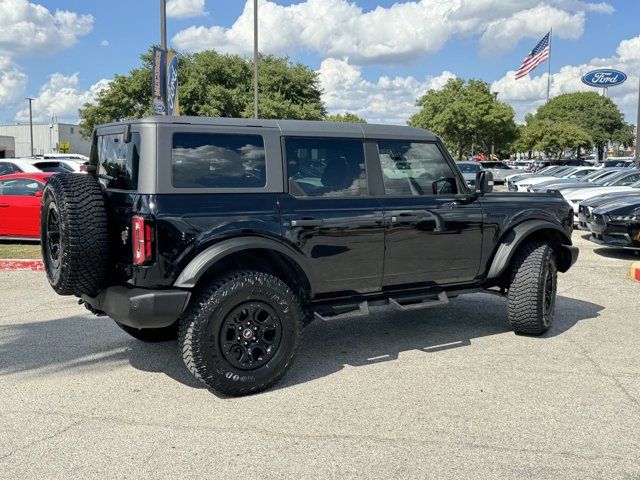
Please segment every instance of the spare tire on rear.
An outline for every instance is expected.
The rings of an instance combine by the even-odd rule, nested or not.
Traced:
[[[61,295],[72,295],[93,294],[105,286],[107,277],[108,259],[108,232],[107,215],[101,187],[94,176],[82,174],[57,174],[50,178],[43,192],[41,211],[41,243],[44,266],[49,282],[56,292]]]

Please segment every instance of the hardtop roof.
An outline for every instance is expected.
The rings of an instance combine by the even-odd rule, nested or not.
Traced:
[[[212,126],[274,128],[279,129],[282,135],[299,136],[310,135],[317,136],[321,135],[346,137],[351,136],[375,139],[395,139],[433,141],[438,140],[437,136],[426,130],[413,127],[396,125],[376,124],[347,123],[304,120],[249,119],[239,118],[181,116],[177,117],[157,116],[150,116],[139,119],[123,121],[100,125],[95,128],[132,124],[158,124]]]

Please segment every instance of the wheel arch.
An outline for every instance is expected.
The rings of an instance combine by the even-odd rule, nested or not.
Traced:
[[[505,273],[510,265],[514,255],[520,246],[532,240],[542,240],[551,244],[556,258],[558,270],[565,273],[571,266],[575,258],[571,239],[565,230],[560,226],[545,220],[530,220],[521,223],[510,229],[503,235],[493,253],[486,279],[497,279]]]
[[[291,287],[305,291],[311,297],[314,293],[314,278],[304,256],[291,248],[274,240],[258,237],[239,237],[225,240],[207,248],[201,252],[187,264],[174,283],[174,287],[193,289],[203,282],[231,268],[238,269],[254,269],[268,273],[275,274]]]

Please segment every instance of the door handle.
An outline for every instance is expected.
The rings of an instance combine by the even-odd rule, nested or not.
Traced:
[[[293,227],[311,227],[322,226],[324,223],[323,219],[299,219],[297,220],[291,220],[290,222],[290,226]]]
[[[404,223],[417,222],[421,220],[430,215],[426,210],[415,210],[417,211],[403,212],[399,213],[395,215],[391,216],[391,223]]]
[[[0,204],[0,208],[6,208],[10,207],[10,204],[2,203]]]

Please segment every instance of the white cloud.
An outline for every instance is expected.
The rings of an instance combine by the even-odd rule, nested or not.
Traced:
[[[93,102],[100,91],[108,86],[109,81],[104,79],[99,81],[86,90],[80,89],[78,73],[67,76],[55,72],[41,88],[39,93],[33,102],[33,109],[34,121],[44,122],[49,121],[54,114],[62,121],[69,121],[74,122],[78,120],[78,109],[88,102]],[[28,121],[29,115],[28,108],[23,108],[16,113],[15,120],[19,122]]]
[[[497,20],[489,25],[480,40],[480,49],[485,53],[499,53],[511,50],[517,42],[524,38],[541,38],[553,27],[554,32],[563,38],[576,39],[582,36],[584,30],[585,16],[584,12],[570,13],[551,6],[542,4],[531,9],[520,11],[509,17]]]
[[[586,64],[576,65],[566,65],[551,76],[551,97],[578,91],[600,91],[581,83],[581,77],[590,70],[598,68],[615,68],[630,75],[624,84],[609,89],[609,96],[615,101],[626,116],[627,121],[635,123],[638,88],[638,73],[640,69],[640,35],[634,38],[622,41],[619,45],[614,56],[607,58],[595,58]],[[525,115],[534,111],[545,102],[548,75],[546,74],[533,77],[529,75],[515,81],[515,71],[509,71],[503,77],[492,84],[492,90],[499,92],[499,98],[513,105],[516,111],[516,117],[518,121],[523,121]],[[544,72],[545,64],[539,67]]]
[[[25,89],[26,89],[28,78],[26,74],[16,65],[12,61],[9,57],[0,56],[0,105],[5,107],[14,105],[18,102],[23,99]]]
[[[347,111],[355,113],[359,116],[373,123],[381,123],[404,124],[418,109],[415,105],[416,100],[429,89],[441,89],[449,79],[457,77],[452,73],[447,71],[436,77],[430,77],[421,81],[411,76],[390,78],[385,76],[381,77],[374,82],[364,79],[360,67],[352,65],[345,60],[327,59],[322,62],[319,72],[321,84],[324,91],[323,98],[330,113],[343,113]]]
[[[0,0],[0,55],[15,57],[38,54],[49,54],[69,47],[76,43],[78,38],[89,33],[93,27],[93,17],[89,15],[80,15],[73,12],[57,10],[54,14],[43,6],[24,0]]]
[[[204,9],[205,5],[205,0],[169,0],[167,3],[167,16],[174,18],[187,18],[207,15]]]
[[[520,38],[538,38],[552,26],[560,38],[577,38],[584,31],[585,11],[610,13],[614,10],[609,4],[575,0],[515,0],[511,1],[485,0],[420,0],[396,3],[387,8],[379,7],[367,12],[349,0],[307,0],[286,6],[267,0],[259,0],[261,41],[261,49],[264,53],[294,54],[296,50],[314,51],[325,57],[347,58],[354,64],[414,61],[422,55],[436,52],[451,38],[481,34],[484,48],[498,42],[504,50],[514,48]],[[251,53],[253,42],[253,0],[247,0],[243,12],[230,28],[219,26],[193,26],[179,32],[172,39],[173,46],[186,51],[213,49],[224,52],[246,54]],[[515,36],[504,42],[504,28]],[[533,21],[534,25],[521,26],[525,21]]]
[[[108,47],[110,44],[110,42],[109,41],[105,39],[100,42],[100,45],[104,47]]]

